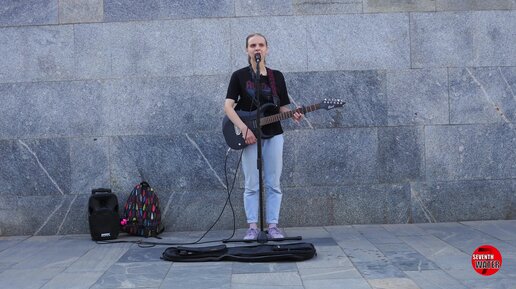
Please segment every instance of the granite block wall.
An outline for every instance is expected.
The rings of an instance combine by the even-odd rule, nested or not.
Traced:
[[[270,47],[268,65],[284,72],[293,105],[309,105],[327,98],[342,98],[346,103],[345,108],[309,113],[300,125],[285,120],[285,145],[281,226],[309,226],[378,223],[435,222],[516,218],[516,33],[516,0],[470,1],[448,0],[409,1],[395,0],[312,1],[90,0],[3,0],[0,13],[0,235],[35,235],[88,233],[87,203],[92,188],[111,187],[122,205],[133,186],[144,178],[156,189],[161,200],[165,227],[170,231],[207,229],[225,207],[216,229],[230,229],[233,223],[228,202],[228,186],[238,228],[245,226],[242,198],[243,177],[238,171],[239,151],[228,151],[221,132],[222,108],[231,71],[246,65],[244,36],[257,31],[267,35]]]

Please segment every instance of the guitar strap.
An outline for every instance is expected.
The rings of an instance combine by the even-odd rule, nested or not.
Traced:
[[[266,68],[270,87],[271,87],[272,95],[274,104],[277,106],[281,105],[280,104],[280,100],[279,97],[277,93],[277,89],[275,81],[275,76],[274,78],[273,70],[269,68]],[[251,78],[254,79],[255,75],[255,73],[251,67],[252,66],[249,66],[249,70],[251,75]]]
[[[279,106],[280,102],[279,97],[277,93],[276,83],[275,82],[275,78],[272,69],[266,68],[267,70],[267,74],[269,79],[269,83],[271,87],[274,104],[277,106]]]

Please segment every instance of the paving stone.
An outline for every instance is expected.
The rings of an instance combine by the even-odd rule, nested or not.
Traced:
[[[460,269],[454,269],[454,268],[444,271],[448,274],[454,279],[459,280],[462,284],[466,280],[480,280],[485,279],[486,276],[479,274],[475,271],[470,262],[469,267]],[[500,271],[495,275],[492,277],[496,276],[496,278],[500,278],[502,276],[497,274],[501,272]]]
[[[378,244],[376,245],[389,260],[392,264],[401,270],[406,272],[409,271],[417,271],[432,270],[439,269],[439,267],[431,261],[410,247],[403,243],[404,244]]]
[[[163,280],[160,288],[175,288],[173,287],[179,285],[183,288],[192,289],[198,288],[201,289],[208,289],[215,288],[228,289],[233,288],[230,281],[231,277],[229,276],[210,276],[198,275],[196,276],[189,276],[188,278],[172,279],[168,278]]]
[[[216,261],[212,262],[172,262],[173,266],[172,270],[175,271],[166,276],[171,278],[175,278],[176,273],[187,273],[198,274],[204,272],[208,274],[224,274],[231,273],[233,266],[234,262],[220,261]]]
[[[340,241],[344,242],[349,241],[360,241],[364,240],[367,241],[365,237],[356,229],[356,226],[349,225],[345,225],[343,226],[327,226],[325,227],[326,229],[335,240],[335,241],[339,242]]]
[[[27,252],[26,259],[19,261],[16,265],[11,268],[15,269],[53,268],[54,267],[63,269],[71,265],[95,246],[95,243],[89,240],[79,239],[69,239],[64,238],[51,242],[44,242],[36,241],[30,246],[20,246]],[[30,251],[37,251],[37,252],[30,253]],[[22,245],[26,245],[25,241]]]
[[[282,272],[296,272],[298,269],[295,263],[279,263],[269,262],[265,263],[239,262],[233,262],[232,274],[267,273]]]
[[[471,254],[466,254],[454,247],[433,236],[407,236],[399,238],[409,245],[425,257],[433,262],[443,270],[471,268]]]
[[[16,245],[26,239],[30,237],[28,236],[4,236],[0,237],[0,252],[10,248]],[[1,230],[0,231],[0,235],[2,235]]]
[[[263,284],[266,282],[260,282],[262,283],[254,284],[236,284],[232,283],[231,285],[231,289],[278,289],[285,288],[285,286],[279,286],[269,285]],[[289,289],[305,289],[305,287],[303,286],[288,286]]]
[[[42,268],[40,267],[35,269],[9,269],[4,271],[0,273],[0,279],[2,282],[2,286],[8,283],[10,288],[29,289],[39,289],[56,276],[64,269],[58,267],[46,268]]]
[[[133,247],[128,250],[123,256],[118,259],[117,263],[125,263],[146,262],[154,262],[161,261],[160,257],[167,247],[159,246],[154,248],[147,248]],[[156,240],[157,242],[161,242],[161,240]]]
[[[368,241],[375,245],[384,244],[398,244],[403,242],[399,239],[392,233],[386,230],[380,225],[357,225],[353,226],[356,230],[360,232]]]
[[[467,280],[463,281],[467,288],[476,289],[512,289],[516,288],[515,284],[514,279],[494,279],[486,280],[485,278],[482,280]]]
[[[169,288],[200,289],[204,288],[269,289],[290,288],[295,289],[318,288],[418,288],[422,289],[513,288],[516,269],[516,243],[506,231],[512,228],[513,220],[484,222],[378,225],[329,226],[325,227],[291,228],[293,232],[306,233],[307,237],[304,241],[316,243],[318,255],[312,259],[300,262],[245,263],[235,262],[164,262],[158,258],[165,247],[141,248],[131,243],[99,244],[93,242],[88,234],[55,236],[9,237],[0,237],[0,241],[14,242],[0,252],[0,282],[15,288]],[[487,277],[476,273],[471,266],[471,252],[466,252],[474,243],[473,239],[479,242],[488,241],[502,252],[504,262],[501,269],[493,276]],[[195,240],[203,231],[170,232],[163,233],[161,242],[182,243]],[[220,237],[232,233],[228,230],[216,230],[209,237]],[[121,235],[120,240],[138,240],[142,238]],[[496,239],[493,235],[500,233],[510,240]],[[245,229],[239,229],[238,233],[242,235]],[[234,243],[228,246],[242,245]]]
[[[318,280],[341,279],[358,279],[362,277],[358,271],[354,268],[344,267],[322,268],[304,268],[299,268],[299,273],[304,283],[311,280]]]
[[[271,286],[300,286],[303,284],[299,275],[297,272],[284,272],[280,273],[271,273],[249,274],[233,274],[231,278],[231,284],[258,284],[262,282],[267,282],[265,283]]]
[[[338,245],[333,238],[304,238],[303,236],[303,242],[313,243],[312,244],[317,248],[334,247],[338,246]]]
[[[384,254],[375,246],[370,243],[366,240],[362,241],[342,241],[338,242],[340,246],[352,262],[370,262],[374,263],[375,262],[388,263],[388,260]]]
[[[0,261],[0,272],[2,272],[9,269],[17,263],[13,262]]]
[[[368,280],[369,284],[371,285],[373,289],[420,289],[411,279],[405,278],[386,278],[384,279],[380,279]]]
[[[405,273],[396,267],[389,261],[378,260],[380,261],[353,261],[356,268],[364,278],[370,281],[372,279],[383,279],[398,278],[402,278],[406,277]]]
[[[119,244],[108,244],[97,246],[78,258],[75,262],[68,267],[65,272],[69,273],[92,272],[105,272],[125,254],[133,244],[127,243],[121,243]]]
[[[289,227],[285,229],[285,232],[292,236],[296,236],[298,235],[302,236],[304,240],[307,239],[312,239],[331,238],[331,237],[328,231],[326,231],[324,227]]]
[[[508,263],[506,259],[506,262],[502,264],[502,267],[496,274],[503,278],[507,278],[512,279],[516,278],[516,260],[515,262],[513,258],[511,261],[510,259]]]
[[[516,240],[516,220],[508,220],[501,223],[496,221],[491,221],[487,220],[485,221],[475,221],[461,222],[465,225],[473,228],[473,229],[481,231],[494,237],[501,240]]]
[[[451,273],[448,274],[440,270],[425,270],[423,271],[409,271],[405,272],[410,279],[414,281],[421,289],[432,289],[436,288],[457,289],[466,289],[467,287],[462,284],[456,279],[450,276],[455,276]]]
[[[44,251],[48,248],[52,247],[52,244],[58,241],[62,237],[53,235],[54,236],[33,236],[23,241],[16,244],[9,250],[5,250],[0,253],[0,260],[8,260],[11,262],[19,263],[31,258],[33,256],[37,256],[42,251]],[[23,252],[25,254],[19,254],[19,252]]]
[[[53,278],[40,289],[59,289],[63,288],[76,289],[88,289],[102,276],[103,272],[77,272],[73,273],[63,272]]]
[[[426,231],[467,254],[472,254],[476,248],[483,244],[491,244],[495,246],[502,243],[500,240],[471,228],[460,223],[446,223],[439,226],[434,225],[436,224],[422,224],[418,225]]]
[[[384,224],[386,225],[382,225],[386,230],[392,233],[396,236],[415,236],[424,235],[428,234],[428,233],[413,224]]]
[[[370,285],[362,278],[355,279],[342,279],[320,280],[308,280],[303,282],[304,288],[307,289],[318,289],[322,288],[329,289],[340,289],[344,288],[365,289],[371,289]]]
[[[172,264],[168,262],[151,262],[145,263],[139,262],[137,263],[117,263],[110,267],[98,280],[91,288],[116,288],[123,287],[121,288],[150,287],[157,287],[161,285]]]
[[[324,268],[331,268],[338,267],[351,268],[352,264],[342,249],[337,246],[332,247],[320,247],[316,248],[317,254],[314,258],[302,262],[298,262],[297,265],[299,269]]]

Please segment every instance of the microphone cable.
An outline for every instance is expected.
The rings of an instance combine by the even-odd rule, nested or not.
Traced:
[[[231,201],[231,196],[238,174],[243,153],[243,148],[241,151],[237,164],[232,184],[230,189],[228,178],[227,167],[227,163],[229,152],[233,149],[229,148],[226,153],[225,157],[224,166],[225,178],[226,182],[227,196],[225,203],[219,215],[212,225],[204,232],[200,238],[193,242],[177,243],[151,242],[142,240],[130,241],[126,241],[122,240],[118,241],[95,241],[99,244],[118,243],[137,243],[139,247],[153,247],[157,245],[179,246],[183,245],[187,245],[204,244],[216,242],[223,242],[231,239],[235,235],[236,229],[236,219],[235,215],[234,208]],[[229,202],[232,213],[233,221],[233,228],[231,236],[227,238],[218,240],[205,241],[201,242],[201,241],[213,228],[218,222],[221,218],[226,207]],[[258,98],[253,98],[249,106],[251,110],[254,101],[257,101],[256,105],[258,106],[260,102]],[[244,138],[250,130],[248,126],[245,133],[241,132]],[[250,64],[249,68],[251,73],[251,78],[254,78],[253,71]],[[261,61],[261,55],[257,55],[259,56]],[[161,239],[160,237],[157,238]]]
[[[158,245],[176,246],[187,245],[204,244],[216,242],[223,242],[230,239],[235,235],[236,229],[236,220],[235,213],[233,205],[231,201],[231,195],[233,191],[236,181],[238,174],[243,153],[243,149],[242,149],[238,159],[234,177],[230,188],[229,184],[227,167],[228,157],[232,149],[230,147],[225,154],[224,168],[226,185],[227,197],[224,205],[220,213],[216,219],[213,223],[196,241],[190,242],[178,243],[156,242],[145,241],[141,239],[132,241],[121,240],[115,241],[96,241],[97,244],[129,243],[133,243],[138,244],[139,247],[144,248],[149,248]],[[233,220],[233,226],[232,233],[230,237],[224,239],[204,241],[202,243],[201,241],[214,227],[220,220],[228,204],[228,202],[231,209]],[[158,237],[160,239],[162,238]]]

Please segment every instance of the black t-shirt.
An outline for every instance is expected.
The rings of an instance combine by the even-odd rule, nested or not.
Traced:
[[[245,67],[234,72],[231,77],[227,92],[226,99],[232,99],[236,101],[235,111],[252,111],[256,110],[256,106],[253,101],[255,94],[255,88],[253,76],[253,73],[250,67]],[[264,104],[272,103],[277,105],[274,107],[269,107],[266,111],[262,111],[262,114],[269,115],[279,113],[279,107],[290,104],[290,103],[284,77],[280,71],[274,70],[268,70],[273,72],[277,95],[277,97],[273,97],[271,85],[269,82],[269,76],[260,76],[261,91],[260,94],[260,103],[263,108]],[[280,121],[263,126],[262,129],[263,134],[270,137],[283,133]]]

